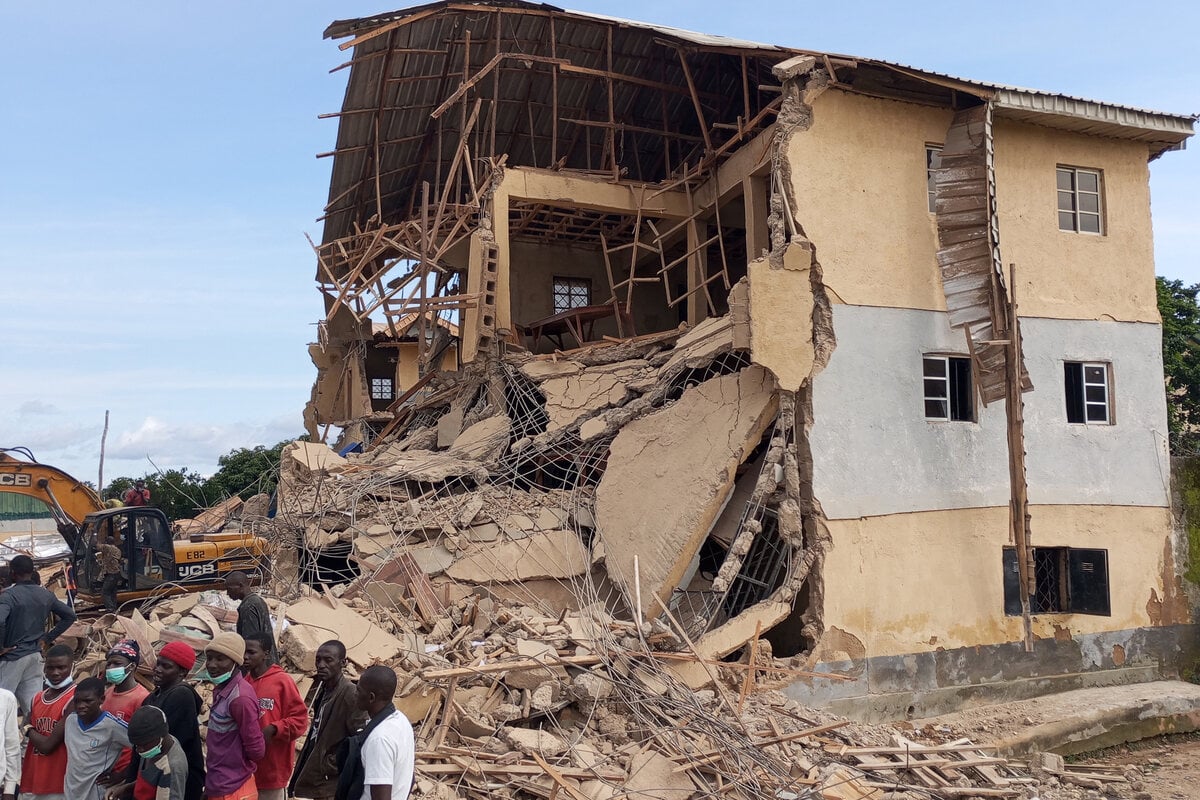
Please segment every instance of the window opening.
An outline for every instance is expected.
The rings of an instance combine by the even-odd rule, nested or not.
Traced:
[[[553,277],[553,309],[555,313],[590,305],[591,291],[591,280],[579,278]]]
[[[1057,170],[1058,223],[1060,230],[1083,233],[1102,234],[1101,178],[1100,171],[1059,166]]]
[[[1111,424],[1111,394],[1109,388],[1109,364],[1101,362],[1064,362],[1065,398],[1068,422],[1082,424]]]
[[[928,211],[933,214],[936,210],[936,171],[941,168],[942,145],[926,145],[927,200],[928,204]]]
[[[950,421],[974,421],[974,407],[971,380],[971,366],[969,358],[948,356],[925,356],[923,360],[924,407],[926,419]]]
[[[1033,548],[1035,592],[1030,598],[1031,612],[1037,614],[1060,613],[1075,613],[1107,616],[1111,614],[1106,550],[1062,547]],[[1020,580],[1015,548],[1007,547],[1003,549],[1004,595],[1005,615],[1020,616]]]

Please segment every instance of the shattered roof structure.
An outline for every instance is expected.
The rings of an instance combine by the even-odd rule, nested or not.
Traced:
[[[665,181],[728,154],[723,146],[770,122],[768,109],[778,108],[778,82],[770,75],[772,66],[794,56],[811,56],[823,62],[834,82],[857,91],[952,107],[986,97],[994,102],[997,115],[1088,134],[1130,138],[1149,143],[1155,153],[1180,147],[1191,133],[1193,118],[956,77],[884,61],[757,43],[563,9],[549,5],[508,0],[501,2],[437,2],[370,17],[334,22],[325,32],[326,38],[349,38],[340,49],[353,49],[352,70],[339,121],[335,160],[326,211],[325,242],[347,235],[364,209],[373,214],[372,193],[382,205],[383,219],[419,208],[422,180],[437,187],[439,162],[449,162],[465,124],[464,113],[450,108],[470,87],[498,101],[481,126],[483,151],[507,154],[508,164],[593,170],[606,168],[599,151],[608,146],[621,149],[621,179],[651,182]],[[369,186],[375,157],[380,159],[380,186]],[[469,86],[463,83],[464,65],[470,65]]]

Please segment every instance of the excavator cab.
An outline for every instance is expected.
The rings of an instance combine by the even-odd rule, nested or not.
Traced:
[[[164,585],[176,583],[175,545],[165,517],[159,509],[150,507],[124,507],[93,513],[86,517],[80,534],[76,539],[72,558],[77,588],[81,596],[99,599],[104,578],[99,558],[99,547],[105,543],[115,544],[121,553],[120,570],[117,591],[122,598],[142,598],[166,589]]]

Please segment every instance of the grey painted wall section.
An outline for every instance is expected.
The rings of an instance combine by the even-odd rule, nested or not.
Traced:
[[[1008,505],[1009,499],[1004,402],[977,409],[978,423],[926,421],[923,408],[922,355],[929,353],[966,355],[965,335],[949,328],[945,313],[905,309],[836,305],[833,309],[837,346],[827,367],[815,378],[812,442],[815,494],[828,518],[843,519],[922,511]],[[1169,506],[1169,467],[1166,440],[1166,410],[1161,359],[1161,327],[1155,324],[1022,318],[1026,364],[1035,388],[1025,395],[1026,445],[1030,503],[1100,505]],[[1104,361],[1112,363],[1115,425],[1068,424],[1066,417],[1063,361]]]

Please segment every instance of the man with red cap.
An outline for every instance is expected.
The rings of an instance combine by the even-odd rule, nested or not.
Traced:
[[[170,642],[160,649],[154,671],[155,690],[146,699],[143,705],[154,706],[162,710],[167,722],[170,735],[177,740],[187,759],[188,770],[185,800],[201,800],[205,777],[205,766],[199,727],[201,699],[192,687],[183,681],[195,665],[197,656],[191,647],[181,642]]]

